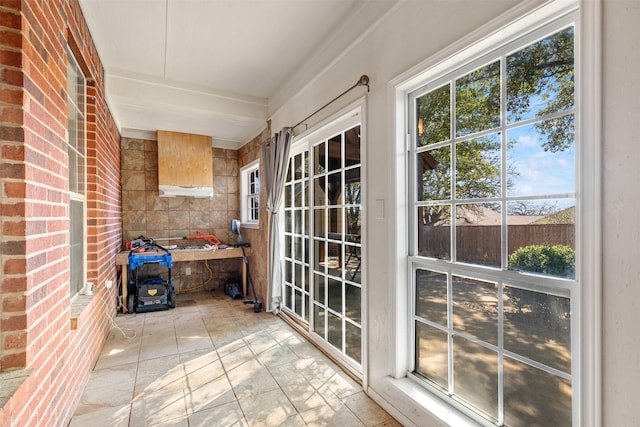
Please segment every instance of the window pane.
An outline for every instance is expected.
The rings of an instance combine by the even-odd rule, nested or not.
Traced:
[[[361,329],[360,327],[349,322],[345,322],[345,336],[346,354],[357,362],[361,364],[361,343],[362,339],[361,334]]]
[[[314,239],[315,258],[314,259],[314,270],[318,271],[325,272],[326,258],[326,242],[321,240]]]
[[[416,292],[417,296],[416,303],[416,315],[439,324],[446,328],[447,324],[447,274],[418,269],[416,272]]]
[[[303,177],[308,179],[309,175],[309,152],[304,150],[303,154],[302,165],[303,173]]]
[[[284,246],[285,253],[285,257],[290,258],[292,258],[292,240],[291,236],[287,236],[289,235],[285,236],[285,248]]]
[[[343,267],[341,261],[344,259],[342,253],[342,244],[332,242],[328,242],[328,246],[329,256],[327,260],[328,273],[336,277],[342,277]]]
[[[285,227],[284,229],[285,233],[291,233],[292,231],[292,226],[293,228],[292,221],[293,211],[285,211],[283,214],[284,219]]]
[[[303,195],[302,190],[303,187],[301,183],[296,183],[293,188],[294,192],[294,207],[302,207],[302,199]]]
[[[342,216],[343,208],[331,208],[327,209],[328,221],[329,227],[328,225],[329,236],[328,234],[329,239],[340,240],[342,239],[342,235],[343,215]]]
[[[493,420],[497,420],[498,412],[498,357],[497,353],[465,339],[458,337],[453,338],[454,379],[455,395],[460,399],[477,409]]]
[[[449,146],[423,152],[417,154],[416,162],[417,176],[417,200],[421,201],[438,200],[447,200],[451,199],[451,150]]]
[[[320,174],[326,172],[326,156],[325,151],[326,143],[322,142],[314,147],[314,174]]]
[[[302,160],[302,156],[303,155],[299,154],[294,157],[294,171],[295,171],[294,175],[294,179],[297,180],[301,179],[303,175]]]
[[[451,255],[451,208],[448,204],[443,206],[432,206],[418,207],[418,223],[417,227],[418,235],[418,255],[427,257],[445,259],[450,259]]]
[[[69,147],[68,150],[69,168],[68,166],[69,176],[69,190],[72,192],[78,193],[79,188],[79,182],[77,172],[78,174],[78,160],[77,156],[76,151]]]
[[[67,69],[67,91],[68,91],[67,95],[70,100],[75,103],[77,98],[77,89],[76,85],[77,71],[74,61],[69,61]]]
[[[500,134],[493,134],[462,142],[456,143],[456,199],[483,198],[499,197],[501,192],[501,163]]]
[[[303,268],[303,273],[304,273],[303,277],[304,281],[304,288],[305,292],[309,292],[310,276],[310,272],[308,264],[305,264]],[[305,239],[305,247],[307,247],[308,243],[308,239]]]
[[[344,204],[357,204],[361,203],[361,195],[360,168],[345,170]]]
[[[320,302],[322,305],[326,305],[327,301],[326,300],[326,296],[325,292],[326,288],[325,283],[326,283],[325,276],[317,274],[314,274],[314,301]]]
[[[77,193],[79,194],[86,195],[86,172],[85,157],[79,155],[77,159],[78,162],[77,167]],[[84,146],[84,142],[80,145]]]
[[[303,187],[302,206],[305,207],[309,207],[310,195],[311,188],[310,187],[310,183],[307,177],[303,183]]]
[[[301,233],[302,231],[302,211],[300,210],[294,210],[295,233]]]
[[[567,278],[575,278],[575,199],[545,199],[543,200],[527,200],[508,203],[508,268],[515,270]]]
[[[84,105],[81,110],[78,111],[77,124],[77,149],[80,156],[85,157],[86,151],[86,147],[85,126],[86,126],[84,117],[85,111],[84,112]]]
[[[71,154],[71,152],[78,149],[78,134],[77,130],[78,126],[78,113],[73,103],[69,101],[68,106],[68,143],[69,145],[68,150]]]
[[[285,204],[286,207],[293,207],[292,188],[293,187],[289,184],[284,187],[283,192],[284,192]]]
[[[348,207],[350,208],[345,208],[346,220],[347,221],[346,226],[347,230],[346,231],[347,234],[346,239],[354,242],[358,242],[360,241],[359,237],[361,232],[361,209],[358,207]]]
[[[570,299],[541,292],[532,291],[510,286],[505,286],[503,299],[504,321],[504,343],[505,349],[565,372],[571,373],[570,316]]]
[[[328,148],[328,171],[333,171],[342,168],[342,134],[339,134],[328,140],[327,146]]]
[[[76,200],[71,200],[70,205],[70,293],[72,297],[84,287],[84,265],[85,259],[84,244],[85,240],[84,233],[84,202]]]
[[[295,289],[294,293],[295,313],[300,317],[302,317],[302,295],[300,291],[296,290]]]
[[[294,263],[293,266],[294,275],[293,279],[293,283],[298,288],[302,286],[302,267],[299,263]]]
[[[561,118],[540,122],[512,129],[507,133],[508,145],[507,158],[509,172],[507,190],[507,196],[534,196],[558,194],[573,194],[575,190],[575,165],[573,115],[569,115]]]
[[[327,233],[326,220],[325,215],[326,211],[323,209],[314,209],[314,235],[320,237],[326,237]]]
[[[304,296],[304,318],[306,322],[310,322],[310,303],[309,296],[310,295],[306,294]]]
[[[326,176],[322,176],[314,179],[314,202],[315,206],[322,206],[327,204],[326,193],[325,191],[326,187]]]
[[[500,60],[470,73],[456,81],[455,89],[456,107],[456,136],[461,136],[495,128],[500,125]]]
[[[500,204],[465,204],[456,206],[456,261],[495,267],[501,267],[501,215]]]
[[[331,174],[327,176],[327,185],[326,192],[328,203],[329,205],[333,205],[342,204],[343,186],[341,172]]]
[[[284,285],[284,305],[290,309],[293,309],[291,296],[293,291],[292,292],[292,287],[288,285]]]
[[[496,283],[487,282],[456,276],[452,276],[452,285],[453,329],[492,344],[498,346],[498,291]]]
[[[325,330],[326,313],[325,309],[319,306],[314,304],[314,331],[324,339],[326,339],[325,334],[326,328]]]
[[[507,114],[509,123],[540,116],[569,109],[574,106],[574,51],[573,40],[574,28],[570,27],[562,31],[526,47],[507,58]]]
[[[327,339],[329,343],[342,352],[343,348],[342,347],[342,329],[342,319],[329,311],[327,311],[328,317],[328,324]]]
[[[360,126],[357,126],[345,132],[345,167],[353,166],[361,162],[360,155],[361,157],[360,146]]]
[[[345,257],[346,255],[345,268],[346,278],[352,282],[361,283],[361,276],[360,272],[361,264],[361,247],[354,245],[345,245]]]
[[[444,389],[445,392],[448,388],[448,359],[447,355],[448,343],[448,333],[419,322],[415,322],[416,330],[416,372],[422,375]]]
[[[334,279],[328,278],[328,307],[335,311],[339,313],[343,313],[343,305],[342,282]]]
[[[417,146],[423,146],[434,143],[447,141],[451,138],[450,97],[450,85],[446,85],[430,92],[416,99],[417,122],[417,133],[418,135]]]
[[[285,265],[284,280],[289,283],[292,283],[293,281],[292,267],[292,263],[289,261],[284,262]]]
[[[76,64],[76,82],[75,80],[76,88],[76,97],[74,101],[80,114],[84,117],[86,109],[85,104],[85,96],[86,90],[85,86],[86,82],[85,78],[81,69]],[[78,148],[82,149],[85,148],[81,146]],[[81,151],[81,154],[84,155],[84,151]],[[84,141],[84,137],[80,140]]]
[[[253,196],[249,198],[251,199],[249,204],[250,208],[249,216],[249,220],[254,221],[258,221],[259,219],[259,205],[258,198],[257,196]]]
[[[345,284],[345,315],[356,323],[361,324],[361,287],[355,286],[349,284]]]
[[[506,425],[515,427],[544,426],[572,426],[571,408],[572,392],[571,382],[526,364],[504,357],[504,420]]]

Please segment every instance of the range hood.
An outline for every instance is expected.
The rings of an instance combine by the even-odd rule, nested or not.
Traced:
[[[213,195],[213,187],[191,187],[171,185],[159,185],[159,197],[183,197],[206,198],[211,198]]]

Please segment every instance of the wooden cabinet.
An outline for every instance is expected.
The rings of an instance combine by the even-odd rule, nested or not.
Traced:
[[[210,136],[199,135],[160,130],[157,132],[158,146],[158,182],[160,186],[201,187],[213,187],[212,140]]]

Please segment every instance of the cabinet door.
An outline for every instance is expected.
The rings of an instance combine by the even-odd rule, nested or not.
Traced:
[[[158,179],[159,185],[166,185],[192,187],[213,187],[212,158],[212,140],[210,136],[199,135],[167,131],[158,131]]]

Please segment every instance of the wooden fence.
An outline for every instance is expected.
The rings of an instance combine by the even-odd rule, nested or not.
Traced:
[[[500,266],[501,242],[501,226],[456,226],[456,260],[463,262],[475,263],[492,266]],[[565,245],[575,249],[575,226],[571,224],[531,224],[527,225],[511,225],[507,227],[507,234],[508,254],[513,253],[518,248],[531,245]],[[419,240],[418,245],[419,255],[440,258],[449,258],[451,253],[450,226],[420,226]]]

